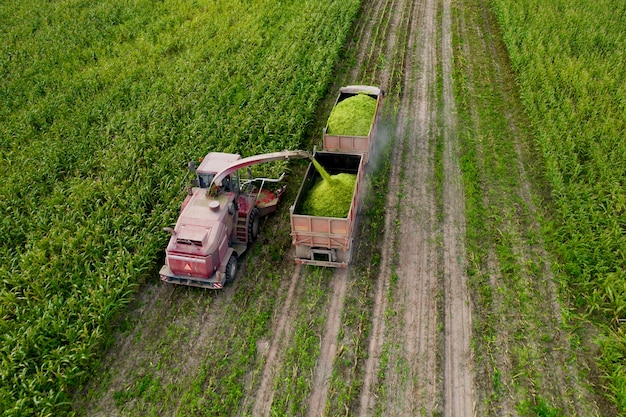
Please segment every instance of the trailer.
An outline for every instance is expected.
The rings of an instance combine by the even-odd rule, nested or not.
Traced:
[[[328,134],[328,125],[324,128],[323,143],[324,147],[323,151],[314,153],[315,160],[331,175],[342,173],[356,174],[356,182],[348,213],[345,218],[326,217],[308,215],[303,212],[303,205],[311,189],[320,179],[320,175],[311,162],[308,168],[294,203],[290,208],[290,217],[292,242],[295,247],[295,263],[331,267],[347,267],[352,259],[357,218],[361,204],[365,175],[365,167],[370,158],[374,145],[382,99],[385,93],[377,87],[364,86],[341,87],[335,106],[344,100],[357,94],[367,94],[377,100],[376,108],[368,136],[340,136]]]
[[[295,257],[296,263],[333,267],[347,267],[352,257],[353,241],[353,233],[361,200],[361,192],[364,175],[364,159],[362,155],[354,154],[342,154],[334,152],[317,152],[313,156],[330,175],[342,173],[356,174],[356,183],[347,218],[322,217],[302,214],[302,205],[313,185],[320,180],[320,175],[312,164],[310,164],[295,201],[290,210],[292,241],[295,246]]]
[[[371,86],[355,85],[351,86],[341,87],[334,105],[333,109],[340,103],[345,100],[358,94],[365,94],[377,100],[376,111],[371,124],[370,130],[367,136],[341,135],[336,135],[329,132],[328,121],[323,130],[323,150],[330,152],[335,152],[357,154],[363,155],[366,165],[373,150],[382,102],[385,92],[378,87]]]

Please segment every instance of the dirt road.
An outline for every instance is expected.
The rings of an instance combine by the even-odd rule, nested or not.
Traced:
[[[374,305],[373,328],[365,374],[364,388],[361,394],[360,415],[365,416],[380,412],[384,415],[430,415],[437,412],[452,416],[473,416],[472,376],[470,362],[470,348],[471,318],[467,280],[463,266],[464,252],[463,244],[465,223],[455,127],[455,106],[452,91],[450,2],[443,2],[443,14],[438,10],[442,5],[434,1],[396,2],[388,39],[387,54],[394,55],[398,33],[406,32],[406,57],[403,63],[402,91],[397,119],[391,177],[389,188],[382,267]],[[436,201],[435,158],[437,136],[442,134],[437,123],[439,116],[445,121],[443,135],[443,201]],[[443,107],[437,89],[437,77],[443,78]],[[443,222],[437,220],[437,205],[443,203]],[[387,367],[381,372],[380,362],[383,356]],[[436,74],[439,64],[443,74]],[[389,85],[393,80],[387,79],[382,82]],[[389,393],[382,398],[377,392]],[[387,77],[389,70],[380,74]]]

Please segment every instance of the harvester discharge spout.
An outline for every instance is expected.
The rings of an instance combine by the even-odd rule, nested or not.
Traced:
[[[217,173],[213,179],[209,189],[214,189],[220,186],[223,179],[230,175],[232,173],[240,169],[261,163],[294,159],[312,159],[313,157],[311,153],[303,150],[293,150],[291,151],[286,151],[278,152],[256,155],[245,158],[239,160]]]

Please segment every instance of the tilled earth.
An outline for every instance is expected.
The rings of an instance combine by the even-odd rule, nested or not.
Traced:
[[[387,149],[387,169],[379,168],[388,178],[384,192],[384,217],[377,225],[366,206],[362,213],[353,268],[321,272],[293,265],[287,209],[265,222],[256,249],[244,259],[237,282],[218,293],[149,282],[140,292],[107,356],[100,377],[76,395],[77,410],[91,416],[204,414],[202,397],[207,391],[229,392],[228,360],[245,367],[238,409],[225,414],[262,416],[275,415],[444,416],[539,415],[542,409],[570,416],[602,415],[600,402],[582,376],[592,365],[574,348],[562,317],[558,293],[550,272],[550,259],[540,238],[535,192],[525,168],[527,139],[522,128],[524,121],[507,60],[486,0],[366,0],[346,53],[354,55],[353,66],[339,69],[337,85],[360,84],[378,85],[387,91],[378,138],[381,149]],[[481,203],[490,213],[484,238],[484,257],[477,259],[466,246],[468,225],[464,174],[461,168],[463,140],[469,135],[474,139],[478,172],[474,178],[482,192]],[[497,147],[491,143],[494,116],[515,150],[507,161],[513,181],[499,183],[488,169]],[[265,319],[269,330],[256,339],[252,357],[237,357],[237,336],[248,331],[244,319],[250,311]],[[307,351],[314,360],[313,366],[293,359],[298,348],[296,334],[308,319],[316,340]],[[509,248],[517,268],[514,282],[507,279],[492,232],[510,236]],[[285,398],[285,385],[304,383],[303,398]],[[522,284],[529,293],[522,307],[514,296]],[[493,108],[492,97],[505,104],[497,114],[482,109]],[[504,205],[513,194],[520,203],[518,208]],[[374,243],[370,229],[378,227],[380,234]],[[325,110],[335,97],[331,90]],[[476,270],[482,278],[475,284]]]

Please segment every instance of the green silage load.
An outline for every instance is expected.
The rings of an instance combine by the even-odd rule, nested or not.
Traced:
[[[344,136],[368,136],[376,112],[377,104],[377,100],[368,95],[363,93],[359,93],[340,102],[333,108],[329,117],[327,133],[331,135]]]
[[[315,184],[310,191],[302,207],[303,214],[307,215],[323,217],[345,218],[348,216],[356,182],[356,174],[342,173],[330,176],[330,181],[322,179]]]

